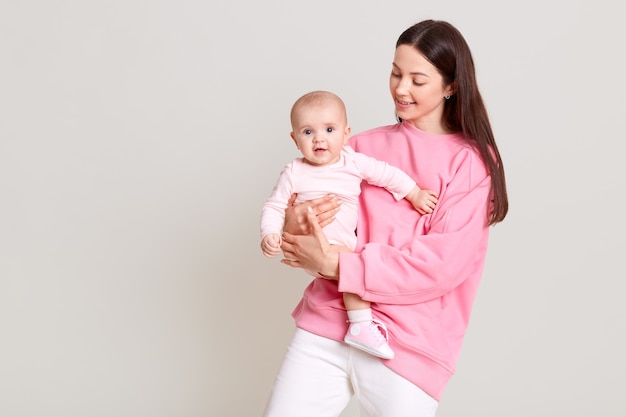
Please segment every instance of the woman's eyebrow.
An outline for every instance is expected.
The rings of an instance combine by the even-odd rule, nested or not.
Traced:
[[[419,72],[411,72],[408,74],[415,75],[421,75],[427,77],[429,77],[429,75],[425,73],[421,72],[417,71]],[[395,68],[400,69],[398,65],[394,63],[391,64],[395,67]]]

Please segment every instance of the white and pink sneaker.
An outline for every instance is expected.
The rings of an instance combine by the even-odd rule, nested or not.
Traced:
[[[388,332],[386,326],[381,322],[373,318],[371,321],[355,322],[350,322],[348,330],[344,338],[345,343],[375,356],[386,359],[393,359],[394,353],[388,344]]]

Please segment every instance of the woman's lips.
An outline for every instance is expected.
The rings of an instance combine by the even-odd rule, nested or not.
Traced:
[[[396,99],[396,106],[400,109],[405,109],[410,107],[416,103],[414,102],[408,102]]]

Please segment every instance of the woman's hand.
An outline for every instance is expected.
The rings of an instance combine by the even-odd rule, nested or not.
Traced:
[[[334,221],[336,215],[340,208],[341,202],[333,195],[328,195],[321,198],[308,201],[298,204],[294,204],[296,198],[296,194],[292,194],[288,202],[288,205],[285,211],[285,218],[284,231],[292,234],[301,235],[310,233],[309,226],[307,219],[307,211],[309,207],[312,209],[313,214],[316,218],[316,223],[322,228]]]
[[[306,217],[304,218],[305,228],[311,232],[309,234],[299,235],[291,234],[287,232],[283,232],[283,242],[281,247],[285,258],[281,262],[286,265],[298,268],[303,268],[308,270],[317,272],[328,279],[338,279],[339,275],[339,249],[333,245],[331,245],[323,232],[312,207],[307,207]]]

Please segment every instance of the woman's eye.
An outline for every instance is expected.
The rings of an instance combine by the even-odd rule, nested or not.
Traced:
[[[332,127],[327,127],[326,131],[328,132],[326,133],[332,133],[335,129]]]
[[[401,75],[393,72],[392,73],[391,71],[391,76],[395,78],[401,77],[399,76]]]
[[[422,86],[426,83],[421,83],[416,81],[413,81],[413,84],[417,86]]]

